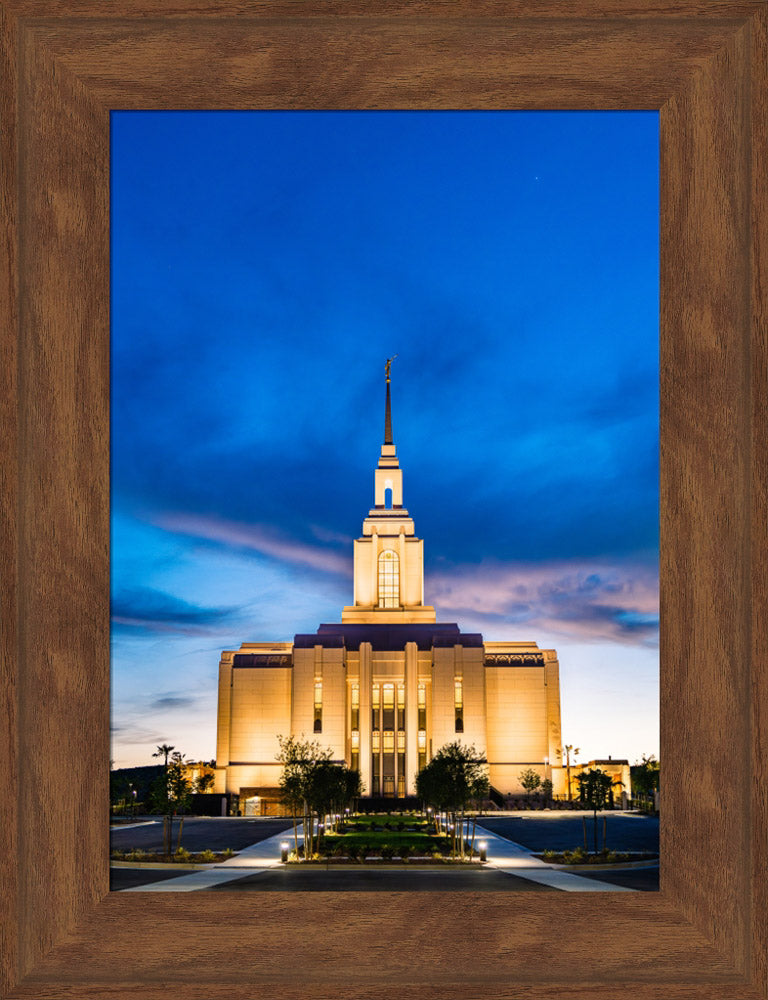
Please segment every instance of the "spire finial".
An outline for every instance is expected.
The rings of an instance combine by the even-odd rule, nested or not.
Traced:
[[[384,445],[390,445],[393,443],[392,439],[391,416],[390,389],[390,376],[391,362],[399,355],[394,355],[386,361],[385,369],[386,381],[385,425]]]

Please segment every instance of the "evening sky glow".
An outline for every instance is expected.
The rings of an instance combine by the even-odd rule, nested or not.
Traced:
[[[112,114],[112,718],[114,766],[149,764],[156,745],[168,741],[194,760],[215,757],[218,654],[245,641],[285,641],[339,618],[352,599],[352,544],[373,501],[373,474],[383,435],[384,360],[397,352],[392,368],[393,432],[403,473],[404,500],[425,550],[425,598],[439,617],[492,640],[533,640],[560,653],[563,740],[581,747],[580,759],[658,754],[658,123],[656,113],[284,112],[120,112]]]

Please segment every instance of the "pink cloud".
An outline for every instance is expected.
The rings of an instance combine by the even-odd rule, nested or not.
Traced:
[[[546,630],[581,641],[602,640],[644,645],[655,641],[658,625],[659,596],[657,575],[654,569],[641,563],[596,561],[590,562],[557,561],[543,564],[483,564],[471,567],[455,567],[451,571],[432,575],[426,581],[429,599],[443,615],[447,612],[465,622],[470,617],[481,629],[501,620],[525,629]]]
[[[237,548],[251,550],[282,561],[348,577],[352,574],[352,557],[339,555],[326,549],[305,544],[281,537],[272,530],[260,525],[246,524],[210,517],[184,514],[164,514],[155,518],[152,522],[165,530],[195,538]]]

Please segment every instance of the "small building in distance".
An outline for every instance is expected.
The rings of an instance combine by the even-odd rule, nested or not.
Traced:
[[[555,794],[565,794],[565,777],[561,762],[559,661],[555,649],[540,649],[534,641],[485,641],[480,633],[462,631],[458,623],[438,621],[434,607],[424,604],[423,541],[416,535],[414,521],[403,503],[403,477],[392,436],[389,364],[386,379],[384,438],[374,477],[374,501],[353,544],[354,574],[353,602],[342,610],[340,623],[321,624],[314,633],[297,633],[291,642],[248,642],[222,653],[219,670],[215,792],[239,796],[239,812],[265,814],[279,810],[278,735],[309,738],[331,748],[334,758],[360,771],[365,795],[395,799],[415,794],[416,775],[442,745],[458,740],[486,753],[492,789],[501,797],[521,791],[519,773],[531,767],[553,782]]]
[[[628,759],[616,759],[609,756],[608,758],[591,760],[587,763],[571,764],[570,769],[571,799],[578,799],[580,785],[577,776],[592,769],[597,769],[610,776],[612,780],[612,802],[618,806],[622,801],[622,792],[628,800],[632,795],[631,777],[630,766]],[[568,781],[567,776],[565,782],[566,794]]]

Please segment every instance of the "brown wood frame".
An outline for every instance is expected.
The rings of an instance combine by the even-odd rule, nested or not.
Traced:
[[[634,998],[743,998],[768,996],[768,902],[766,590],[765,338],[767,15],[764,0],[626,0],[418,2],[185,0],[182,7],[163,0],[0,0],[3,45],[1,302],[7,306],[2,369],[3,651],[0,855],[3,997],[98,997],[185,998],[400,997]],[[109,665],[108,181],[109,108],[659,108],[661,133],[661,304],[662,758],[664,765],[661,892],[646,894],[157,894],[109,894],[107,864]]]

